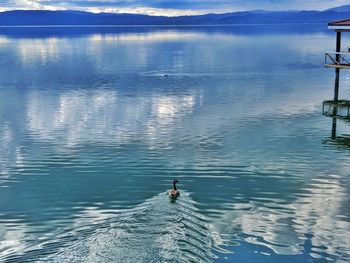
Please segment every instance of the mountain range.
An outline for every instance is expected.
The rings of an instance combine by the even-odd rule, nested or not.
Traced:
[[[105,13],[92,13],[80,11],[57,11],[35,10],[17,10],[0,12],[0,26],[19,26],[42,25],[213,25],[244,24],[276,24],[287,23],[291,24],[310,23],[327,23],[331,21],[350,18],[350,4],[321,11],[268,11],[260,10],[215,14],[196,15],[168,17],[164,16],[154,16],[135,14]]]

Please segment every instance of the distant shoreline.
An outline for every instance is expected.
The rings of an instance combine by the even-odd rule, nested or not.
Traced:
[[[0,25],[0,28],[73,28],[71,27],[78,28],[112,28],[116,28],[131,27],[131,28],[138,27],[224,27],[247,26],[277,26],[300,25],[325,25],[325,22],[315,22],[313,23],[274,23],[266,24],[268,23],[260,24],[198,24],[176,25],[172,24],[166,25],[156,25],[158,24],[150,25],[141,25],[143,24],[137,25],[82,25],[64,25],[66,24],[60,25]]]
[[[350,18],[350,11],[336,11],[332,10],[318,11],[266,11],[262,12],[252,11],[238,12],[219,14],[212,14],[185,16],[177,16],[171,17],[129,14],[107,13],[93,13],[77,11],[65,11],[23,10],[0,12],[0,27],[38,27],[99,27],[154,27],[197,26],[210,27],[219,26],[265,25],[303,25],[326,24],[332,21]]]

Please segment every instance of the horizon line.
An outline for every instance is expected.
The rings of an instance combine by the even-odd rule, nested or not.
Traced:
[[[27,9],[20,8],[16,9],[0,10],[0,13],[20,11],[33,11],[38,12],[42,11],[55,12],[79,12],[93,14],[115,14],[124,15],[122,14],[129,15],[141,15],[155,17],[180,17],[193,16],[216,15],[221,15],[233,13],[254,12],[265,12],[269,13],[286,12],[324,12],[331,9],[333,8],[330,8],[322,10],[309,9],[311,10],[304,9],[296,10],[298,9],[288,10],[265,10],[261,9],[245,10],[238,11],[218,12],[209,12],[198,14],[188,14],[170,15],[158,14],[160,15],[155,14],[141,13],[134,12],[136,13],[129,12],[131,13],[125,12],[110,12],[100,11],[100,12],[88,10],[65,9]]]

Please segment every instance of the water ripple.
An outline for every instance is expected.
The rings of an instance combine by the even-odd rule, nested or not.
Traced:
[[[94,224],[69,230],[58,236],[55,240],[42,243],[26,249],[22,254],[8,255],[0,258],[1,262],[31,262],[34,258],[35,262],[178,262],[211,262],[215,257],[211,250],[213,242],[203,217],[195,207],[192,199],[184,192],[176,202],[170,201],[166,193],[162,193],[129,210],[124,209],[113,215],[104,215],[99,211],[95,211]],[[102,216],[104,219],[95,220]]]

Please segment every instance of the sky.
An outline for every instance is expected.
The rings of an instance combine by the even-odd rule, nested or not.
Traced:
[[[349,0],[0,0],[0,11],[4,11],[18,9],[45,10],[78,10],[94,12],[136,13],[140,14],[159,15],[171,16],[197,14],[214,13],[221,13],[261,9],[266,10],[322,10],[333,7],[349,4]]]

